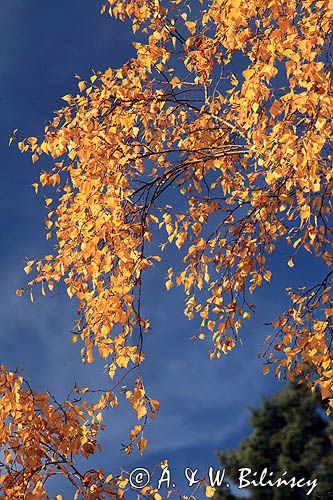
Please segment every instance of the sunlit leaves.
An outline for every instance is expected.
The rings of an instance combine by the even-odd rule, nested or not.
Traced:
[[[107,0],[101,9],[117,19],[131,18],[134,33],[141,32],[140,43],[134,35],[135,56],[120,68],[97,72],[84,80],[78,77],[78,95],[64,95],[65,106],[57,112],[40,140],[32,136],[18,142],[20,152],[30,151],[33,163],[47,156],[34,190],[45,189],[47,239],[55,242],[54,252],[40,261],[27,261],[25,271],[34,275],[27,288],[31,296],[34,287],[52,291],[57,283],[64,282],[69,297],[78,302],[78,319],[72,331],[72,342],[81,342],[82,361],[92,364],[99,355],[104,361],[107,381],[115,386],[132,372],[137,376],[121,389],[138,419],[123,450],[128,454],[137,448],[141,454],[148,443],[142,434],[148,418],[153,420],[160,404],[147,394],[141,372],[145,336],[152,326],[142,313],[143,276],[159,267],[165,249],[176,252],[175,266],[168,265],[165,288],[182,287],[185,298],[184,313],[198,332],[194,337],[210,343],[209,354],[212,359],[231,353],[255,307],[250,298],[257,288],[271,282],[270,255],[288,243],[288,253],[281,258],[291,271],[304,251],[323,260],[324,265],[331,266],[331,194],[332,190],[331,117],[332,101],[329,52],[332,11],[329,1],[244,2],[233,0],[203,2],[195,18],[183,1],[168,2],[144,0]],[[319,385],[323,397],[333,407],[332,326],[331,273],[307,290],[290,293],[291,307],[272,324],[275,333],[268,338],[264,374],[274,363],[277,376],[301,377],[311,387]],[[93,408],[86,407],[95,426],[102,425],[107,406],[117,407],[117,399],[112,390],[104,393]],[[84,483],[92,495],[108,494],[102,473],[84,475]],[[126,477],[118,479],[117,493],[120,498],[127,486]],[[88,437],[83,451],[86,457],[95,449]]]
[[[34,393],[29,386],[19,374],[6,371],[5,367],[1,366],[0,375],[1,425],[0,442],[4,460],[1,464],[2,472],[0,490],[3,498],[31,499],[36,498],[48,498],[45,487],[46,480],[60,470],[67,477],[73,476],[72,482],[81,492],[83,498],[88,498],[89,492],[82,476],[73,464],[76,456],[81,455],[87,457],[96,451],[96,438],[99,427],[98,423],[89,423],[89,414],[82,404],[68,400],[60,405],[47,393]],[[99,489],[101,493],[103,482],[103,476],[101,476]]]

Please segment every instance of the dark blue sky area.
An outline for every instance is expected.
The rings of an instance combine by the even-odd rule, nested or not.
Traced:
[[[45,298],[37,295],[32,305],[27,297],[17,298],[14,291],[26,284],[26,277],[23,270],[25,257],[37,258],[49,252],[42,221],[46,214],[43,194],[35,195],[31,184],[37,180],[41,169],[49,168],[47,157],[32,165],[29,155],[21,155],[15,144],[8,148],[9,133],[17,127],[22,135],[40,135],[47,120],[52,117],[52,112],[62,106],[61,96],[77,91],[76,73],[85,78],[94,70],[118,67],[134,54],[132,34],[128,26],[99,13],[100,2],[93,0],[0,0],[0,72],[1,224],[2,231],[1,258],[1,362],[12,370],[19,366],[35,389],[47,388],[60,398],[69,392],[75,380],[80,384],[97,387],[101,376],[101,366],[84,366],[80,360],[80,346],[71,344],[69,332],[75,319],[75,305],[60,288]],[[248,407],[258,405],[261,396],[283,388],[271,375],[263,377],[261,363],[257,357],[262,340],[269,333],[263,323],[271,320],[289,304],[282,289],[289,285],[307,284],[312,278],[315,282],[320,266],[303,257],[292,271],[287,265],[287,258],[278,252],[271,260],[273,275],[272,286],[264,288],[256,294],[257,314],[243,330],[244,347],[239,346],[231,355],[220,360],[209,361],[208,343],[189,341],[196,327],[183,316],[183,296],[179,288],[166,293],[162,274],[150,270],[145,280],[144,308],[152,323],[152,332],[145,342],[147,357],[144,369],[145,380],[150,395],[161,401],[160,412],[146,434],[149,444],[143,460],[136,451],[130,458],[120,453],[121,443],[127,442],[133,418],[126,401],[120,401],[119,410],[109,416],[110,428],[103,437],[104,455],[95,462],[103,463],[108,471],[117,474],[121,466],[128,470],[144,463],[151,467],[167,458],[181,485],[183,467],[196,466],[203,471],[211,464],[217,464],[213,451],[236,445],[249,432]],[[62,493],[65,500],[71,497],[66,489],[59,487],[55,493]],[[172,265],[177,256],[176,251],[167,264]]]

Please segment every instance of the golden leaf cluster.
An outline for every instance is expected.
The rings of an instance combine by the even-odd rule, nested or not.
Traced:
[[[120,68],[95,73],[85,81],[79,78],[78,95],[65,95],[65,106],[58,111],[41,138],[29,137],[19,142],[20,151],[30,151],[33,162],[46,155],[53,168],[41,172],[34,189],[46,188],[47,236],[55,246],[55,252],[38,261],[28,261],[24,271],[34,274],[27,287],[30,291],[40,285],[43,293],[61,282],[66,284],[68,296],[78,301],[78,319],[73,330],[73,342],[82,342],[82,362],[91,363],[100,355],[111,380],[123,369],[121,380],[133,371],[138,373],[131,388],[122,390],[141,423],[132,430],[124,452],[131,453],[134,441],[142,454],[147,443],[142,433],[148,417],[154,418],[160,404],[147,395],[141,373],[144,337],[151,325],[141,312],[143,273],[163,259],[163,250],[173,247],[177,257],[167,273],[166,288],[182,287],[185,295],[185,316],[199,319],[201,339],[211,338],[210,358],[230,353],[237,344],[244,320],[249,319],[255,306],[249,296],[272,277],[268,265],[271,254],[288,245],[286,260],[291,268],[297,264],[297,257],[306,251],[331,268],[331,227],[332,157],[330,153],[332,94],[329,52],[333,9],[331,0],[273,0],[266,2],[231,0],[201,1],[193,13],[188,2],[180,0],[107,0],[101,9],[120,20],[130,17],[134,32],[141,31],[142,41],[134,43],[137,55]],[[323,396],[333,407],[332,319],[331,271],[314,285],[297,293],[290,291],[291,307],[272,324],[275,332],[270,339],[265,373],[274,362],[277,374],[304,379],[312,388],[318,385]],[[34,419],[42,419],[37,433],[46,432],[45,445],[36,445],[37,436],[31,443],[31,454],[20,430],[8,449],[20,449],[22,466],[32,472],[19,481],[34,496],[39,489],[44,496],[46,446],[53,446],[57,456],[82,453],[82,437],[86,431],[78,407],[49,408],[46,396],[22,395],[23,403],[12,402],[21,389],[7,389],[10,405],[25,404]],[[76,487],[79,494],[122,496],[128,485],[123,477],[114,480],[120,490],[106,490],[102,472],[94,472]],[[100,426],[106,402],[118,405],[112,388],[90,409],[92,425]],[[3,411],[10,412],[13,428],[18,429],[23,411],[9,407],[4,399]],[[11,491],[15,472],[8,470],[1,484],[4,492]],[[12,429],[4,424],[3,443],[11,441]],[[165,238],[157,251],[155,241],[157,233]]]

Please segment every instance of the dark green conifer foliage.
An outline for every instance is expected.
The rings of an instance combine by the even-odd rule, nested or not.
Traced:
[[[319,484],[310,495],[306,495],[307,489],[284,487],[251,487],[247,489],[252,500],[300,500],[312,498],[330,499],[329,492],[333,492],[333,424],[332,419],[326,417],[321,399],[317,393],[313,394],[303,385],[295,385],[289,387],[280,393],[273,396],[270,400],[264,398],[259,409],[251,409],[251,425],[253,429],[252,434],[241,442],[238,449],[218,453],[219,459],[229,479],[238,485],[239,468],[248,467],[254,471],[258,471],[258,476],[264,468],[275,473],[273,478],[279,478],[284,471],[288,471],[288,478],[292,477],[310,479],[317,478]],[[216,500],[227,500],[236,498],[225,489],[216,494]]]

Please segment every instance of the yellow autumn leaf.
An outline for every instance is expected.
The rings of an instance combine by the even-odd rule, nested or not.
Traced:
[[[140,438],[137,444],[139,450],[141,455],[142,455],[147,445],[147,439],[146,439],[142,437],[143,438]]]
[[[198,21],[197,20],[192,22],[191,21],[187,21],[186,20],[185,25],[191,34],[192,35],[194,34],[196,30],[196,26]]]
[[[168,290],[169,290],[173,287],[173,283],[172,280],[167,280],[165,284],[165,285],[167,289]]]
[[[210,486],[211,485],[206,485],[205,490],[205,496],[208,498],[213,498],[215,494],[215,488]]]
[[[310,206],[308,205],[303,205],[300,209],[300,215],[301,219],[305,219],[309,218],[311,214],[310,210]]]

